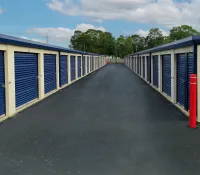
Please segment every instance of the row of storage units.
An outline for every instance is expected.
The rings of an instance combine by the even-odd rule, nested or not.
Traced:
[[[189,79],[191,74],[197,74],[197,80],[199,80],[200,63],[199,59],[200,55],[200,37],[196,36],[195,37],[191,37],[178,41],[147,50],[136,53],[125,57],[125,65],[127,66],[140,77],[159,92],[176,106],[187,115],[189,115],[190,99],[189,95],[190,91],[190,86]],[[198,103],[197,110],[197,121],[200,121],[200,103]],[[200,83],[197,82],[197,87],[198,91],[197,96],[197,100],[199,99],[200,91]]]
[[[106,56],[93,54],[61,48],[26,40],[8,36],[0,35],[0,122],[33,104],[45,98],[61,89],[66,87],[76,81],[82,78],[98,69],[102,67],[106,64]]]

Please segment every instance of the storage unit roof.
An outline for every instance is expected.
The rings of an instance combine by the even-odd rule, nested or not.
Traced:
[[[29,40],[16,37],[6,35],[2,34],[0,34],[0,44],[6,44],[18,46],[34,48],[49,50],[56,51],[72,53],[78,54],[93,55],[95,54],[93,54],[81,51],[74,50],[62,47],[52,45],[38,42]],[[97,55],[96,53],[95,55]]]
[[[146,50],[132,54],[129,55],[140,55],[150,53],[162,51],[173,49],[184,47],[190,46],[198,44],[200,44],[200,36],[193,36],[180,40],[170,43],[159,46]]]

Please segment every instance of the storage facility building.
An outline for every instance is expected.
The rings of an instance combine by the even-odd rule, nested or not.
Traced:
[[[187,115],[189,115],[189,82],[190,74],[197,74],[197,100],[200,96],[200,83],[198,83],[200,80],[200,36],[194,36],[185,39],[153,48],[129,55],[125,57],[125,63],[129,68],[150,85],[176,106]],[[200,122],[200,103],[198,103],[197,110],[197,121]]]
[[[80,79],[100,68],[106,64],[106,56],[88,53],[55,46],[27,40],[19,38],[9,36],[5,35],[0,35],[0,122],[14,115],[18,112],[38,102],[52,94]],[[94,63],[101,62],[103,63],[100,65]]]

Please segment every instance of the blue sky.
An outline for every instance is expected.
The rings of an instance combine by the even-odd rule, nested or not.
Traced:
[[[183,24],[187,24],[199,29],[199,21],[200,17],[198,8],[200,4],[199,0],[135,0],[59,0],[0,0],[0,33],[12,35],[44,42],[45,40],[45,36],[48,35],[49,43],[68,47],[70,37],[73,35],[74,30],[78,29],[84,31],[90,28],[94,28],[112,32],[115,37],[117,37],[121,34],[126,35],[137,33],[143,36],[147,35],[150,28],[157,27],[161,28],[164,35],[167,35],[171,27]]]

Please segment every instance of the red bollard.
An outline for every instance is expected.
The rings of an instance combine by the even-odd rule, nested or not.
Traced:
[[[106,61],[106,64],[108,64],[108,58]]]
[[[195,74],[191,74],[190,77],[190,102],[189,117],[189,127],[191,128],[195,128],[197,127],[196,123],[197,109],[197,75]]]

